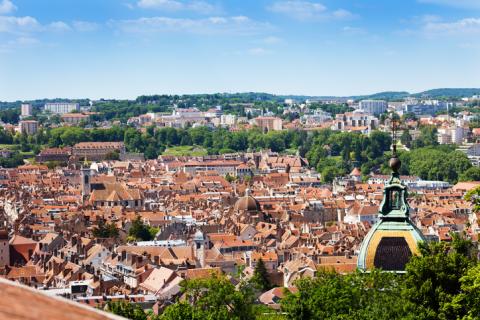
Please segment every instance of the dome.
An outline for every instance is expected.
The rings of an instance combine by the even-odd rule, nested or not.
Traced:
[[[238,199],[235,205],[235,211],[260,211],[260,205],[258,201],[252,196],[250,194],[249,189],[246,190],[246,194],[245,196]]]

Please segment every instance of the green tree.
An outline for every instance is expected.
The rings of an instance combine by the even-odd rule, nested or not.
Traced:
[[[281,302],[282,311],[286,313],[287,319],[297,320],[312,319],[327,319],[331,320],[350,319],[400,319],[404,314],[400,297],[400,279],[395,275],[376,270],[368,274],[363,274],[359,272],[343,276],[333,272],[321,271],[315,279],[305,278],[298,280],[296,284],[297,289],[296,293],[285,292],[285,297]]]
[[[98,224],[93,230],[92,232],[94,237],[99,238],[114,238],[118,237],[119,233],[119,229],[117,227],[113,222],[108,224],[102,219],[101,219]]]
[[[107,303],[106,310],[114,314],[133,320],[147,320],[147,314],[143,310],[138,304],[133,304],[129,302],[125,301],[111,301]]]
[[[405,146],[409,148],[411,147],[412,140],[412,136],[410,134],[408,129],[406,130],[404,130],[400,138],[401,143]]]
[[[471,241],[467,240],[456,234],[452,234],[453,239],[452,243],[442,242],[421,243],[419,247],[420,255],[412,257],[406,267],[406,274],[402,291],[402,295],[407,302],[406,309],[411,313],[416,315],[416,319],[456,319],[462,315],[457,313],[459,308],[453,308],[452,305],[456,296],[461,293],[461,284],[460,279],[467,274],[468,270],[476,264],[476,251]]]
[[[256,266],[255,266],[253,275],[250,281],[257,288],[262,291],[266,291],[270,289],[272,287],[269,279],[267,270],[264,263],[263,259],[260,258],[257,262]]]
[[[186,301],[184,302],[178,302],[166,308],[165,312],[161,315],[160,319],[165,320],[177,320],[181,319],[190,320],[210,319],[221,320],[246,320],[255,319],[254,299],[252,290],[246,285],[240,285],[238,291],[226,276],[219,276],[212,274],[211,278],[184,281],[181,285]]]
[[[130,237],[132,237],[137,240],[146,241],[152,240],[153,238],[147,225],[146,225],[141,221],[140,217],[137,217],[136,219],[132,221],[132,225],[130,228],[128,233]]]
[[[476,167],[472,167],[460,174],[459,181],[480,181],[480,168]]]

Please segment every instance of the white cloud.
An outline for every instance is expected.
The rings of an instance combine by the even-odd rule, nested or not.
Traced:
[[[0,14],[7,14],[12,12],[16,10],[18,8],[9,0],[2,0],[0,3]]]
[[[89,32],[97,30],[99,27],[100,26],[96,23],[87,21],[74,21],[72,24],[75,30],[83,32]]]
[[[339,10],[335,10],[332,14],[335,18],[342,19],[348,19],[353,18],[354,15],[349,11],[344,9],[337,9]]]
[[[460,8],[467,8],[480,9],[480,1],[478,0],[418,0],[418,2],[423,3],[439,5],[455,7]]]
[[[278,37],[273,36],[269,36],[262,39],[262,43],[269,44],[269,45],[282,43],[284,42],[284,40]]]
[[[293,18],[299,20],[313,20],[336,19],[346,19],[354,17],[352,13],[344,9],[338,9],[333,11],[329,11],[326,6],[320,3],[311,1],[297,0],[283,0],[275,2],[268,8],[270,11],[285,15]]]
[[[271,24],[258,22],[244,16],[237,16],[233,17],[212,17],[201,19],[175,18],[167,17],[144,17],[132,20],[112,20],[107,24],[123,32],[130,33],[140,33],[147,34],[165,32],[174,32],[198,34],[222,34],[245,35],[259,34],[272,29]]]
[[[316,17],[320,14],[324,14],[327,9],[323,4],[306,1],[299,1],[292,0],[290,1],[279,1],[274,3],[269,9],[274,12],[284,14],[300,20],[305,20],[312,19]]]
[[[71,30],[71,27],[66,23],[62,21],[54,21],[56,22],[51,22],[47,27],[47,29],[52,31],[59,32],[66,32]]]
[[[368,33],[364,30],[364,29],[356,27],[346,26],[342,28],[342,30],[345,34],[354,35],[364,35]]]
[[[22,17],[4,16],[0,16],[0,33],[11,33],[16,34],[30,32],[39,30],[41,27],[37,20],[35,18],[28,16]]]
[[[460,20],[452,22],[427,22],[423,27],[423,32],[427,35],[463,35],[480,34],[480,18],[465,18]]]
[[[256,47],[258,48],[252,48],[247,51],[247,52],[249,55],[258,56],[263,56],[271,53],[272,52],[268,50],[260,47]]]
[[[189,1],[171,0],[141,0],[136,4],[140,7],[146,9],[157,9],[173,11],[187,10],[205,14],[210,13],[216,12],[217,8],[207,2],[198,0]]]

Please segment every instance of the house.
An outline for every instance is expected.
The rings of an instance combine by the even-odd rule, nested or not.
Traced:
[[[139,284],[139,287],[149,294],[152,294],[156,296],[160,299],[169,299],[176,295],[180,293],[180,284],[183,280],[183,277],[178,276],[176,272],[170,269],[163,267],[155,268],[145,280]]]

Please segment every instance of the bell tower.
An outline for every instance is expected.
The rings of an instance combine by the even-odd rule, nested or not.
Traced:
[[[81,170],[81,181],[82,195],[83,197],[87,197],[90,195],[91,191],[91,169],[82,167]]]
[[[400,178],[399,171],[401,167],[401,162],[397,155],[395,139],[395,133],[396,125],[393,119],[393,124],[392,131],[393,139],[392,156],[388,164],[392,170],[392,174],[383,191],[383,199],[379,208],[379,220],[370,230],[362,242],[358,259],[357,266],[361,271],[369,271],[374,268],[378,268],[387,271],[402,273],[411,256],[419,254],[418,247],[419,242],[426,241],[420,230],[412,223],[409,216],[410,210],[407,200],[408,195],[407,188],[402,182]]]

